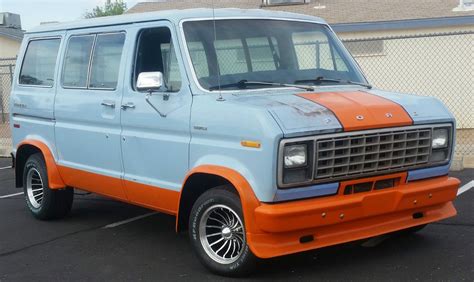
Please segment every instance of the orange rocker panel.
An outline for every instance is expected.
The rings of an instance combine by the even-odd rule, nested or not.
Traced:
[[[460,180],[446,176],[406,183],[407,173],[401,173],[341,182],[338,194],[333,196],[274,204],[261,203],[256,198],[250,185],[240,173],[224,167],[205,165],[191,170],[186,178],[195,173],[208,173],[224,177],[236,188],[241,198],[248,243],[253,253],[260,258],[269,258],[371,237],[456,216],[456,211],[452,203],[456,196]],[[53,189],[58,189],[66,186],[79,187],[86,190],[143,206],[177,216],[181,193],[135,183],[134,189],[121,190],[121,180],[56,165],[54,158],[47,146],[40,141],[32,140],[20,143],[19,148],[26,143],[35,146],[43,152],[48,172],[49,185]],[[392,178],[399,178],[398,185],[389,189],[346,195],[342,194],[346,186],[364,182],[372,182]],[[156,199],[152,204],[140,203],[140,199],[149,197]],[[301,237],[312,236],[313,240],[302,242]]]

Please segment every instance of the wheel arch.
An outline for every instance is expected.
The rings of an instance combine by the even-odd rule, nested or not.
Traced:
[[[26,140],[22,142],[17,146],[15,161],[15,182],[17,188],[23,186],[23,178],[24,166],[28,158],[33,154],[37,153],[41,153],[44,159],[46,166],[48,178],[48,182],[49,188],[54,189],[58,189],[63,188],[66,186],[60,175],[57,167],[56,162],[52,153],[48,146],[44,143],[40,141],[36,140]]]
[[[210,165],[202,165],[191,170],[186,177],[180,196],[178,204],[178,212],[176,218],[176,232],[187,230],[187,224],[193,204],[201,194],[212,188],[223,185],[228,184],[233,187],[240,199],[242,207],[247,232],[257,231],[254,218],[254,211],[260,204],[247,180],[239,173],[232,169],[220,166]]]

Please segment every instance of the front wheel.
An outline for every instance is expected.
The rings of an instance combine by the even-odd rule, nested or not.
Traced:
[[[240,276],[248,274],[252,271],[255,266],[257,260],[247,244],[244,220],[239,197],[229,189],[232,189],[226,185],[221,187],[214,188],[206,192],[200,196],[194,205],[190,215],[189,228],[190,239],[193,247],[200,261],[210,270],[218,274],[228,276]]]
[[[30,156],[25,163],[23,178],[23,187],[27,205],[28,208],[37,219],[45,220],[59,218],[66,216],[70,212],[73,200],[73,188],[66,188],[58,190],[53,190],[49,188],[48,181],[47,170],[43,156],[39,153]]]

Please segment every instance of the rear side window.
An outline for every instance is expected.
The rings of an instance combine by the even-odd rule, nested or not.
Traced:
[[[117,84],[119,70],[122,51],[124,43],[125,37],[124,33],[116,33],[114,34],[106,34],[98,35],[93,56],[91,71],[91,75],[89,87],[94,88],[115,89]]]
[[[120,66],[121,58],[125,37],[125,33],[108,33],[106,34],[95,34],[75,36],[70,37],[66,53],[62,79],[64,87],[68,88],[101,89],[112,90],[116,88]]]
[[[53,87],[55,68],[60,42],[59,38],[54,39],[48,39],[34,40],[29,42],[25,56],[24,56],[22,68],[20,72],[19,83],[23,85],[40,86]]]
[[[87,84],[88,73],[89,63],[90,58],[95,35],[88,35],[86,36],[74,36],[70,37],[66,54],[64,67],[63,74],[63,86],[67,87],[80,88],[86,88]]]

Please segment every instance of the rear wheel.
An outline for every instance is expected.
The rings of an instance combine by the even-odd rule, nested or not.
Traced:
[[[33,215],[38,219],[45,220],[64,217],[70,212],[73,200],[73,188],[67,188],[56,190],[50,189],[48,183],[47,169],[42,155],[38,152],[37,154],[31,155],[26,162],[23,175],[23,188],[27,206]]]
[[[201,262],[210,270],[218,274],[228,276],[240,276],[245,275],[251,272],[255,266],[257,260],[247,245],[245,227],[242,214],[242,210],[239,197],[226,186],[222,186],[208,191],[199,197],[192,209],[190,218],[189,227],[190,240],[197,255]]]

